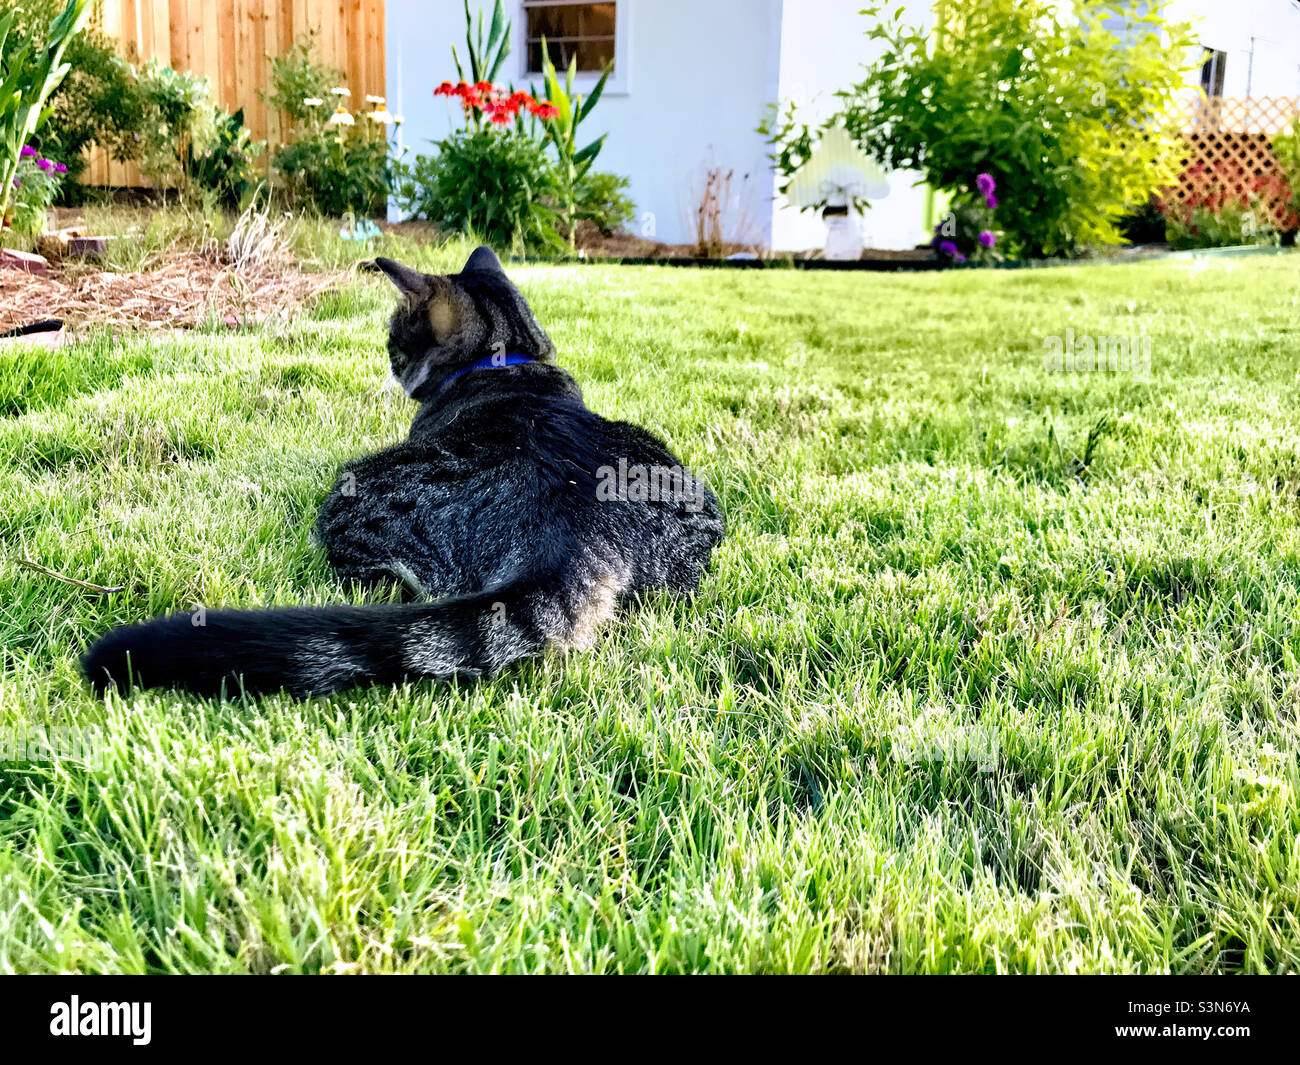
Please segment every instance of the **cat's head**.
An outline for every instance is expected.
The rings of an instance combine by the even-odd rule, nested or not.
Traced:
[[[443,276],[427,275],[385,258],[376,258],[375,264],[397,287],[402,297],[391,318],[388,345],[392,372],[408,395],[421,400],[433,392],[449,371],[492,354],[521,354],[545,362],[554,354],[554,345],[537,321],[524,298],[505,273],[500,261],[489,247],[477,247],[459,273]]]

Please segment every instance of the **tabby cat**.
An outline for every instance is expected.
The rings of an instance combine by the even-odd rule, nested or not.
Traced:
[[[301,697],[322,694],[365,683],[396,685],[408,679],[490,676],[513,661],[549,648],[586,648],[623,599],[643,589],[695,590],[725,529],[717,500],[655,435],[633,424],[609,421],[587,409],[574,377],[554,363],[554,346],[491,249],[480,247],[457,275],[429,276],[383,258],[374,261],[401,293],[387,342],[393,374],[419,406],[406,441],[345,464],[316,524],[330,562],[344,581],[371,586],[400,582],[417,602],[180,613],[111,631],[88,649],[82,666],[93,687],[175,687],[201,694],[286,691]]]

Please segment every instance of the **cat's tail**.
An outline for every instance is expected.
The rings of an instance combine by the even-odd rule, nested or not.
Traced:
[[[567,574],[533,577],[491,590],[425,604],[279,608],[263,610],[218,610],[176,614],[110,631],[90,647],[81,661],[85,675],[100,695],[109,687],[177,688],[203,695],[268,693],[283,690],[298,696],[319,695],[366,683],[399,684],[408,679],[490,676],[511,662],[549,647],[589,647],[600,624],[613,616],[619,595],[627,589],[627,578],[603,568],[579,575]]]

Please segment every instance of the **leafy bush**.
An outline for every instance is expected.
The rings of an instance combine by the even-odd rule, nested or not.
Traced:
[[[629,178],[611,173],[589,171],[577,185],[576,194],[575,213],[578,221],[590,221],[603,233],[607,235],[617,231],[635,216],[635,202],[624,193],[630,184]]]
[[[398,202],[407,212],[431,221],[446,231],[471,234],[496,248],[521,250],[543,248],[560,249],[564,246],[556,229],[556,214],[552,206],[559,192],[554,173],[541,145],[520,131],[487,129],[458,131],[439,143],[437,157],[418,156],[411,167],[405,167]]]
[[[343,104],[352,94],[340,84],[342,71],[317,63],[312,57],[314,37],[301,38],[285,56],[270,59],[272,91],[264,96],[268,104],[287,113],[290,119],[290,140],[275,151],[271,165],[280,180],[279,189],[292,205],[339,217],[350,213],[368,215],[382,212],[386,198],[392,193],[397,171],[388,151],[387,126],[394,122],[381,97],[368,97],[372,110],[352,112]]]
[[[432,221],[448,231],[470,233],[498,247],[522,250],[560,250],[571,239],[578,221],[589,220],[608,234],[634,216],[635,206],[625,192],[630,182],[621,176],[590,170],[595,153],[572,152],[572,136],[576,121],[565,127],[557,143],[549,129],[557,123],[564,107],[526,92],[503,89],[484,81],[476,84],[443,82],[434,94],[458,100],[466,127],[438,144],[437,156],[418,156],[410,166],[404,166],[397,194],[399,206],[409,214]],[[567,156],[556,146],[558,160],[546,151],[560,143],[567,144]],[[581,109],[581,97],[568,106]]]
[[[123,161],[136,158],[142,116],[132,68],[115,54],[112,40],[90,27],[84,27],[69,40],[63,57],[71,70],[46,101],[52,117],[28,143],[43,154],[66,162],[70,179],[64,183],[64,194],[78,190],[76,182],[85,167],[84,151],[93,143],[105,148],[113,157]],[[31,41],[42,47],[46,42],[49,25],[64,6],[63,0],[23,0],[10,36],[9,47],[16,47],[19,41]],[[0,0],[0,8],[15,7],[15,0]]]
[[[84,20],[89,9],[89,0],[71,0],[50,24],[43,42],[18,41],[11,45],[8,39],[16,20],[13,9],[0,14],[0,220],[7,216],[21,158],[21,150],[49,117],[44,104],[63,79],[70,67],[62,61],[66,47]]]
[[[383,139],[341,135],[333,136],[321,134],[282,147],[274,155],[274,168],[283,181],[282,189],[293,204],[311,209],[328,216],[341,217],[350,212],[368,215],[381,212],[386,198],[392,191],[394,169],[388,153],[388,143]]]
[[[331,97],[331,90],[344,81],[342,70],[316,62],[313,58],[315,31],[297,39],[286,55],[269,58],[271,91],[260,95],[269,106],[290,116],[293,133],[301,135],[321,132],[329,112],[323,106]]]
[[[19,164],[12,182],[13,192],[9,216],[6,220],[15,233],[27,236],[37,236],[44,230],[47,210],[54,203],[68,170],[66,165],[43,157],[30,146],[26,146],[21,150]]]
[[[251,133],[245,125],[243,109],[229,115],[218,109],[213,113],[214,139],[209,147],[197,152],[191,148],[188,165],[191,182],[196,189],[210,195],[218,205],[228,208],[242,208],[262,179],[253,161],[265,151],[265,142],[252,142]]]
[[[153,60],[138,75],[137,86],[143,116],[138,161],[142,172],[160,189],[174,189],[187,196],[192,190],[191,160],[215,147],[217,142],[216,109],[212,99],[211,84],[207,78],[185,73]]]
[[[511,26],[500,0],[496,0],[486,34],[481,16],[476,25],[465,4],[468,81],[455,47],[451,50],[460,81],[443,81],[434,94],[458,103],[464,127],[438,144],[437,157],[421,156],[403,170],[398,202],[407,212],[434,222],[445,230],[469,234],[503,249],[529,250],[573,248],[578,221],[589,220],[607,233],[631,217],[635,208],[625,193],[629,181],[616,175],[595,173],[591,168],[604,136],[578,150],[575,143],[576,128],[598,102],[609,72],[602,76],[585,101],[573,91],[574,71],[572,65],[563,85],[548,58],[545,73],[549,99],[540,99],[535,93],[498,86],[493,82],[510,50]]]
[[[1166,4],[1157,0],[1139,7],[1102,0],[1081,0],[1073,6],[1077,21],[1051,0],[948,0],[935,32],[909,27],[874,4],[865,13],[872,23],[867,34],[881,49],[861,80],[841,95],[845,106],[824,125],[842,124],[865,152],[887,167],[920,169],[935,188],[960,189],[975,171],[992,174],[1001,192],[1000,218],[1011,251],[1030,256],[1074,253],[1084,244],[1118,242],[1117,223],[1128,207],[1171,179],[1176,163],[1168,105],[1183,87],[1191,40],[1189,26],[1164,19]],[[810,142],[805,128],[786,120],[774,133],[774,146],[794,163]]]

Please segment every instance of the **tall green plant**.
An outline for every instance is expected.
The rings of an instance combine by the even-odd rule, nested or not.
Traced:
[[[295,139],[318,134],[324,129],[331,112],[326,103],[332,101],[332,89],[344,84],[345,77],[342,70],[315,60],[316,30],[298,37],[285,55],[269,57],[271,92],[258,92],[267,105],[288,115]]]
[[[561,200],[561,220],[566,230],[570,251],[575,248],[577,208],[582,183],[600,151],[606,138],[605,133],[579,150],[575,145],[579,124],[588,117],[601,96],[614,64],[607,66],[585,99],[574,91],[577,60],[575,55],[571,59],[562,85],[543,37],[542,42],[543,70],[547,98],[557,111],[555,117],[542,125],[545,139],[554,149],[557,159],[557,175]]]
[[[492,17],[486,37],[484,36],[483,11],[479,9],[477,21],[472,17],[468,0],[464,0],[466,31],[465,45],[469,64],[468,78],[454,44],[451,49],[459,80],[474,85],[495,82],[505,60],[511,52],[511,22],[506,18],[502,0],[495,0]],[[482,117],[477,115],[468,116],[474,128],[481,128]]]
[[[90,0],[69,0],[67,6],[51,23],[45,45],[35,48],[28,42],[14,50],[6,46],[17,12],[10,10],[0,17],[0,219],[7,213],[22,147],[49,116],[46,102],[71,67],[63,61],[63,54],[69,42],[82,25],[89,11]]]
[[[69,173],[61,191],[61,198],[76,199],[81,188],[76,182],[86,165],[85,149],[93,143],[108,151],[114,159],[125,162],[137,158],[142,116],[132,67],[116,54],[115,42],[88,24],[69,40],[63,59],[71,70],[45,102],[52,116],[27,143],[44,156],[66,163]],[[38,48],[46,43],[50,24],[63,10],[67,0],[0,0],[0,9],[11,8],[18,12],[9,34],[7,49],[17,49],[26,40]]]

